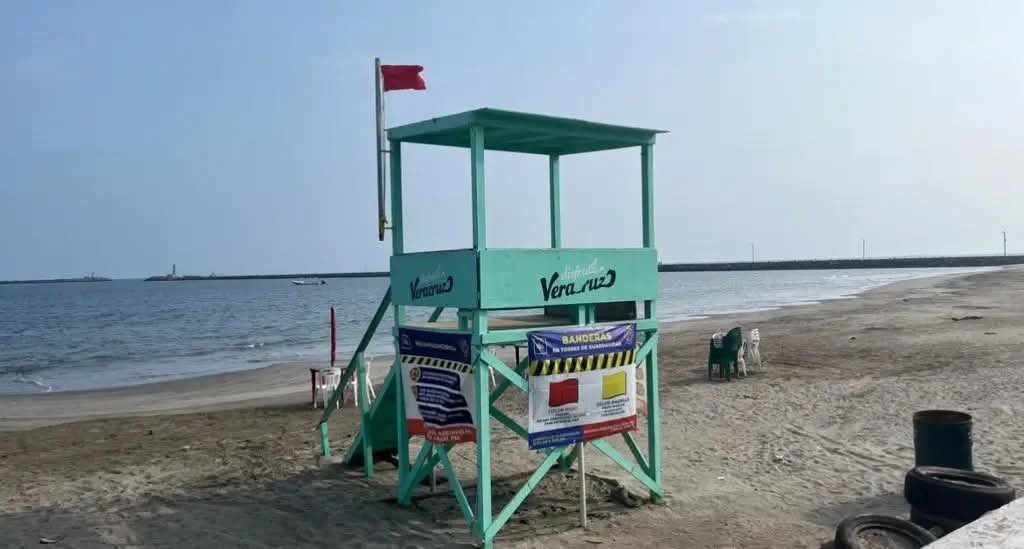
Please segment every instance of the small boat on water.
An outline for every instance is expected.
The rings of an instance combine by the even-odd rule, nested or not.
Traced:
[[[292,285],[307,286],[314,286],[325,285],[327,281],[321,280],[291,280]]]

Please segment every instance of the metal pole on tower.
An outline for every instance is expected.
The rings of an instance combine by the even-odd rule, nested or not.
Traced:
[[[377,170],[378,225],[379,233],[379,240],[383,242],[387,221],[385,206],[385,180],[386,176],[384,156],[385,152],[384,123],[384,108],[381,77],[381,63],[379,58],[375,58],[374,65],[375,98],[376,104],[376,142],[375,147]]]

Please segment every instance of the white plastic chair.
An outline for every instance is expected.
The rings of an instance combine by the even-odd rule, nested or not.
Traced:
[[[758,329],[754,329],[749,332],[749,338],[744,345],[748,363],[759,370],[762,370],[763,365],[759,349],[760,338]]]
[[[314,397],[313,404],[314,410],[319,405],[326,407],[332,395],[339,385],[342,373],[340,368],[335,367],[326,369],[316,370],[314,377]],[[337,406],[341,407],[341,402],[339,399]]]
[[[372,367],[373,357],[367,357],[365,367],[365,374],[363,379],[359,381],[358,376],[353,375],[346,388],[346,393],[350,394],[354,406],[359,407],[359,383],[361,382],[366,384],[371,403],[376,397],[375,389],[372,380]]]

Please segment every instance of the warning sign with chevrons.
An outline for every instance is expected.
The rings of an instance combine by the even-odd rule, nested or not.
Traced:
[[[531,449],[564,446],[636,429],[636,330],[633,324],[581,327],[532,332],[528,334],[529,354],[529,445]]]
[[[475,394],[472,383],[473,368],[470,362],[470,340],[467,334],[455,334],[403,328],[399,330],[400,359],[402,374],[402,389],[406,413],[406,422],[409,434],[422,436],[431,442],[444,444],[476,441]]]

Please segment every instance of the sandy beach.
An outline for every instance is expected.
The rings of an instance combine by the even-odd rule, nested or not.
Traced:
[[[660,339],[666,503],[629,508],[612,495],[618,482],[641,493],[627,475],[595,452],[588,453],[592,521],[585,532],[576,526],[577,481],[572,472],[550,474],[498,538],[498,547],[579,547],[635,545],[704,548],[812,548],[831,538],[835,524],[849,514],[872,511],[906,515],[908,508],[902,498],[903,473],[913,465],[911,413],[924,408],[955,408],[975,416],[975,466],[1024,487],[1024,467],[1018,457],[1024,436],[1021,355],[1024,350],[1024,269],[906,281],[872,291],[853,299],[744,315],[731,315],[670,325]],[[393,504],[396,471],[383,462],[372,480],[341,466],[319,466],[313,429],[320,413],[310,408],[307,364],[289,364],[258,370],[112,390],[0,397],[0,547],[31,547],[48,537],[60,547],[471,547],[472,541],[450,494],[444,490],[418,498],[412,510]],[[736,325],[761,329],[765,369],[732,383],[706,381],[707,337],[712,331]],[[539,461],[516,436],[493,421],[497,496],[509,497]],[[330,427],[335,450],[343,450],[357,428],[357,416],[350,407],[334,415]],[[466,445],[453,452],[456,469],[470,473],[475,447]],[[516,393],[502,405],[511,415],[522,416],[526,398]]]

